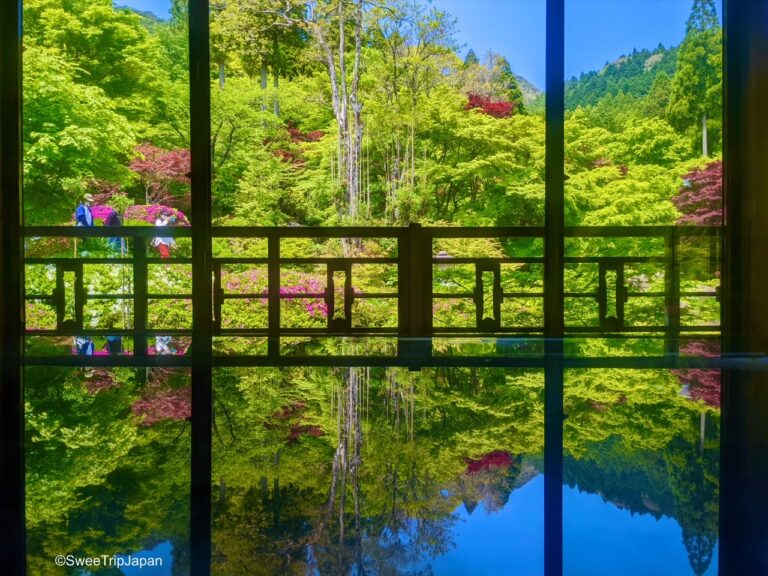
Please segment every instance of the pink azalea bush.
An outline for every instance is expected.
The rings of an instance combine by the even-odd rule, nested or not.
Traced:
[[[154,225],[155,221],[159,218],[161,212],[165,210],[171,217],[176,216],[176,225],[181,226],[189,226],[190,224],[186,216],[181,210],[160,204],[152,204],[148,205],[135,205],[127,208],[124,215],[125,219],[143,221]]]
[[[111,206],[105,205],[99,205],[91,207],[91,209],[94,220],[98,220],[105,221],[108,217],[114,210]]]
[[[151,204],[147,205],[136,205],[130,206],[125,210],[124,217],[127,220],[141,221],[154,225],[159,216],[162,211],[166,211],[169,215],[176,218],[176,225],[181,226],[190,226],[190,223],[184,212],[176,208],[161,204]],[[115,209],[110,206],[105,204],[92,206],[91,210],[94,220],[104,222]],[[72,215],[72,223],[75,219],[74,212]]]

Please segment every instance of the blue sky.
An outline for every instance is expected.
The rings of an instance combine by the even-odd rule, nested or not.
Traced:
[[[667,46],[679,43],[684,35],[685,25],[693,0],[566,0],[566,78],[577,75],[581,72],[599,69],[608,61],[612,61],[635,48],[654,48],[661,42]],[[432,0],[432,4],[457,18],[457,40],[463,46],[462,55],[471,46],[480,57],[490,50],[503,54],[509,61],[514,71],[528,79],[542,89],[544,85],[545,71],[544,33],[545,29],[545,0]],[[151,11],[162,17],[167,17],[170,0],[119,0],[115,3]]]

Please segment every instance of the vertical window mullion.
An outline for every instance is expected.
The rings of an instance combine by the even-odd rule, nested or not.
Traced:
[[[190,562],[192,576],[202,576],[210,573],[211,546],[211,483],[212,371],[211,367],[212,343],[212,295],[211,184],[209,14],[209,0],[189,0],[190,107],[192,250],[193,270],[192,417]]]
[[[546,95],[545,244],[544,306],[547,363],[545,371],[545,430],[544,453],[545,485],[544,492],[545,576],[562,576],[563,569],[563,379],[564,285],[564,114],[565,0],[546,0]]]
[[[23,358],[23,331],[24,279],[21,216],[21,57],[21,0],[0,1],[0,124],[0,283],[0,381],[0,574],[24,574],[26,561],[24,467],[24,399],[22,366]]]

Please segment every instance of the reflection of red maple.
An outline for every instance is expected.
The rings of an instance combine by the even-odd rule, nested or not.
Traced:
[[[313,425],[294,424],[291,428],[287,440],[289,445],[295,444],[303,436],[319,437],[324,435],[323,431],[319,426]]]
[[[484,470],[488,470],[494,468],[509,468],[513,466],[514,462],[512,457],[508,452],[498,450],[489,453],[483,456],[479,459],[474,459],[466,458],[464,459],[467,464],[467,473],[472,474]]]
[[[293,143],[310,142],[316,142],[320,140],[324,137],[325,133],[320,130],[311,131],[306,133],[301,132],[300,130],[293,125],[289,123],[287,129],[290,138]]]
[[[150,390],[147,395],[134,402],[131,408],[135,415],[142,417],[142,425],[150,426],[164,420],[185,420],[191,417],[191,387],[186,386],[178,388],[160,390]]]
[[[295,416],[299,416],[300,418],[301,412],[305,411],[306,405],[302,402],[292,402],[292,403],[284,407],[272,414],[272,419],[283,420],[291,418]]]
[[[691,399],[703,401],[707,405],[714,408],[720,408],[721,400],[721,369],[682,369],[672,371],[683,385],[687,386]],[[705,341],[696,341],[681,347],[681,353],[690,356],[709,358],[720,357],[720,343]]]
[[[266,429],[284,428],[277,422],[284,422],[289,425],[286,441],[289,446],[295,444],[304,436],[319,437],[324,435],[324,431],[317,425],[302,424],[304,417],[303,413],[306,409],[306,404],[300,401],[295,401],[277,410],[271,416],[270,421],[264,423]],[[290,424],[290,420],[296,421]]]
[[[119,386],[113,379],[109,369],[99,368],[93,368],[86,373],[84,382],[89,394],[93,395],[105,390],[106,390]]]

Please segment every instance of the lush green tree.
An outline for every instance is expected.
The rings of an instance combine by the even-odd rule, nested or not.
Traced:
[[[519,113],[523,112],[523,94],[516,76],[512,71],[510,64],[504,56],[498,56],[495,67],[498,67],[498,80],[504,92],[505,100],[511,103],[515,111]]]
[[[58,50],[63,58],[72,64],[72,78],[77,83],[99,87],[111,100],[116,110],[134,120],[145,118],[152,102],[159,94],[163,74],[157,65],[160,55],[158,43],[145,24],[147,20],[131,10],[114,8],[111,0],[31,0],[24,3],[24,31],[27,44],[34,44]]]
[[[710,121],[719,122],[722,115],[722,32],[717,16],[714,0],[695,0],[692,11],[686,26],[686,36],[680,48],[677,70],[674,77],[668,111],[669,118],[679,129],[684,130],[698,126],[701,128],[703,157],[709,156],[710,146],[708,135],[708,125]]]
[[[280,115],[280,105],[278,95],[280,77],[296,67],[301,60],[300,51],[305,43],[306,35],[301,26],[304,13],[304,4],[294,1],[277,3],[272,0],[235,0],[221,5],[213,11],[211,20],[212,58],[218,68],[219,87],[224,89],[227,65],[232,66],[235,71],[241,70],[250,78],[260,77],[261,89],[266,91],[268,87],[268,76],[271,68],[275,92],[271,96],[275,115]],[[263,109],[268,108],[264,102]]]
[[[665,72],[660,72],[655,79],[650,91],[644,101],[644,115],[648,117],[654,117],[665,118],[671,94],[672,86],[672,78]]]
[[[391,222],[404,222],[400,201],[403,196],[414,196],[419,175],[416,166],[418,154],[417,141],[426,102],[436,88],[445,83],[444,72],[460,67],[452,50],[455,21],[446,13],[411,0],[400,0],[388,6],[377,7],[370,14],[370,33],[375,51],[366,51],[367,73],[363,79],[363,86],[365,90],[366,122],[369,146],[373,164],[366,166],[367,177],[374,170],[374,186],[379,185],[379,190],[373,190],[366,180],[366,200],[369,205],[379,197],[384,217]],[[375,199],[367,200],[372,193]],[[379,174],[381,181],[375,182]]]
[[[470,49],[467,53],[464,60],[464,67],[468,67],[479,64],[479,59],[473,49]]]
[[[126,182],[130,176],[126,166],[130,157],[134,141],[131,125],[116,109],[115,103],[99,87],[80,84],[76,81],[76,66],[68,61],[58,49],[30,45],[25,51],[23,140],[24,148],[25,220],[31,224],[47,224],[67,221],[71,219],[80,196],[87,191],[91,180]]]

